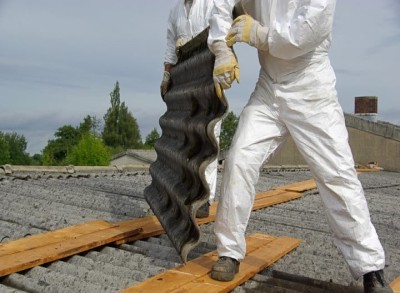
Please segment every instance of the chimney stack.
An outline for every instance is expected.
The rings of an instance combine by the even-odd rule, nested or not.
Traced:
[[[355,97],[355,115],[360,117],[361,118],[375,122],[377,122],[377,115],[378,101],[378,97],[374,96],[363,96],[361,97]]]

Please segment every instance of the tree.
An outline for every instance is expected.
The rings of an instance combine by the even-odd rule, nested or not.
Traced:
[[[155,128],[146,136],[145,143],[145,148],[154,148],[154,145],[156,141],[157,140],[161,137],[160,136],[156,128]]]
[[[78,129],[81,134],[90,133],[96,137],[100,137],[99,136],[100,131],[99,130],[101,121],[95,116],[93,116],[87,115],[84,119],[82,123],[81,122],[78,128]]]
[[[120,98],[120,90],[118,81],[117,81],[113,90],[110,94],[111,107],[109,108],[104,116],[104,128],[102,133],[102,137],[105,144],[106,145],[114,149],[122,150],[132,148],[141,148],[141,137],[139,128],[136,120],[128,109],[124,102],[121,103]]]
[[[8,143],[7,143],[3,133],[1,131],[0,133],[0,164],[2,165],[11,163],[10,162],[10,155]]]
[[[61,165],[65,165],[65,159],[67,156],[69,151],[71,151],[74,146],[77,145],[80,139],[81,135],[79,128],[75,128],[70,125],[66,125],[61,127],[56,131],[54,135],[57,138],[54,140],[49,140],[47,146],[44,148],[42,160],[44,165],[55,165],[53,166]]]
[[[31,161],[29,156],[26,152],[27,142],[24,136],[20,135],[15,132],[8,133],[4,133],[0,132],[0,164],[26,165],[30,165]]]
[[[44,165],[65,165],[67,156],[81,140],[86,134],[91,134],[93,137],[98,138],[100,137],[99,127],[101,121],[94,116],[87,115],[80,124],[76,128],[70,125],[66,125],[59,128],[54,134],[55,138],[54,140],[49,140],[47,145],[43,151],[43,154],[41,158],[36,158],[41,160]]]
[[[220,140],[220,148],[221,150],[225,150],[229,149],[232,140],[237,127],[239,121],[239,117],[237,116],[231,111],[227,115],[223,120],[221,127]]]
[[[35,165],[38,166],[42,165],[42,155],[40,154],[34,154],[31,158],[31,165]]]
[[[65,160],[67,164],[82,166],[109,166],[111,159],[111,153],[100,139],[95,137],[94,135],[87,131],[82,137],[78,144],[69,152]]]

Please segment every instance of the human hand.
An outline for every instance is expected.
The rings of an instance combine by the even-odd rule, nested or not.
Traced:
[[[170,73],[168,71],[164,71],[162,81],[160,87],[161,96],[163,99],[164,101],[164,97],[168,90],[170,82]]]
[[[233,81],[236,80],[239,84],[240,78],[240,72],[236,57],[232,49],[227,46],[225,42],[221,41],[217,41],[210,45],[210,50],[215,54],[215,60],[213,73],[213,77],[216,93],[219,98],[222,98],[223,94],[223,89],[229,89]]]
[[[251,16],[247,15],[242,15],[237,17],[232,24],[227,36],[226,37],[226,41],[227,45],[231,47],[237,42],[244,42],[260,50],[264,51],[268,50],[268,36],[269,28],[261,25],[258,21],[254,20]]]

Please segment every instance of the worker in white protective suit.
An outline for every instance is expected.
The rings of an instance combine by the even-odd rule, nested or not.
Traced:
[[[237,61],[230,47],[237,42],[243,42],[257,48],[261,69],[255,89],[240,116],[239,123],[226,160],[215,224],[219,259],[213,266],[211,277],[223,281],[229,281],[233,279],[246,252],[245,233],[255,196],[255,187],[261,166],[280,146],[290,134],[308,164],[317,184],[334,238],[335,243],[342,253],[355,279],[364,276],[364,292],[392,292],[384,282],[382,269],[385,265],[385,254],[371,220],[367,204],[361,184],[358,180],[350,147],[342,109],[338,102],[335,86],[335,75],[328,56],[336,0],[215,0],[216,9],[210,20],[209,48],[215,54],[214,77],[217,92],[222,94],[223,90],[229,88],[239,73]],[[240,16],[232,23],[232,11],[236,3],[246,14]]]
[[[160,88],[162,98],[167,93],[170,82],[170,72],[173,66],[177,63],[178,59],[177,53],[182,46],[200,33],[209,26],[209,20],[213,7],[214,0],[175,0],[171,8],[168,21],[167,32],[167,43],[164,62],[164,72]],[[208,217],[210,204],[214,201],[217,182],[217,175],[218,161],[217,159],[209,164],[205,171],[205,178],[208,184],[210,194],[208,202],[201,206],[196,213],[196,218],[201,218]],[[218,144],[220,135],[221,121],[218,121],[214,128],[214,135]]]

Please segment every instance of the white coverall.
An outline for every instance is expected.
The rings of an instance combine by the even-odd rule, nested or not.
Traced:
[[[261,69],[255,89],[240,116],[239,124],[226,159],[220,198],[215,224],[219,257],[226,256],[240,260],[244,258],[246,250],[245,241],[245,232],[251,212],[260,167],[282,144],[290,133],[300,152],[308,164],[318,186],[335,243],[342,253],[354,277],[358,278],[366,273],[384,268],[385,258],[383,249],[371,220],[363,189],[357,177],[348,138],[343,112],[338,102],[335,86],[336,78],[328,56],[328,51],[331,41],[331,32],[336,0],[249,0],[241,2],[245,11],[262,25],[269,27],[268,40],[268,51],[258,51]],[[230,13],[237,0],[215,0],[217,12],[210,20],[211,29],[209,39],[209,44],[216,40],[224,40],[232,21]]]
[[[209,26],[209,19],[213,10],[214,0],[194,0],[188,13],[185,4],[185,0],[175,0],[171,8],[167,29],[167,45],[165,55],[164,63],[175,65],[177,63],[178,59],[176,52],[176,44],[179,39],[182,46],[182,41],[189,41]],[[205,177],[210,189],[209,203],[211,204],[214,200],[216,191],[217,179],[217,174],[218,160],[216,159],[208,165],[205,171]],[[219,144],[221,121],[218,121],[214,128],[214,135],[218,144]]]

